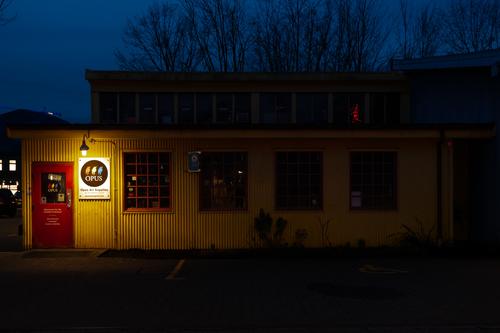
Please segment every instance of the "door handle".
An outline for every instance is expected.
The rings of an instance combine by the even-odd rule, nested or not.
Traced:
[[[72,190],[70,189],[68,189],[67,194],[67,207],[70,208],[71,208],[72,202]]]

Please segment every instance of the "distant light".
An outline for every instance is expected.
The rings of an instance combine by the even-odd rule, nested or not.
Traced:
[[[47,112],[48,115],[52,116],[55,114],[52,112]]]
[[[238,174],[243,174],[243,171],[239,170],[238,169]]]

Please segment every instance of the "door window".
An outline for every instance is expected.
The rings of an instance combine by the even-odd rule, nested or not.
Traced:
[[[65,173],[42,173],[41,182],[41,203],[66,203],[66,177]]]

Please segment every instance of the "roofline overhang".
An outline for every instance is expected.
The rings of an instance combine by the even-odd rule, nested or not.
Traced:
[[[481,68],[490,69],[492,76],[494,76],[498,73],[498,69],[500,65],[500,49],[491,50],[465,54],[445,55],[413,59],[393,59],[391,62],[391,70],[403,72],[448,69],[468,69]]]
[[[416,125],[408,124],[390,127],[372,126],[346,127],[323,126],[311,127],[298,126],[294,127],[289,126],[249,126],[234,128],[210,127],[145,125],[116,125],[82,124],[38,126],[23,125],[9,126],[7,130],[7,137],[27,140],[34,139],[40,140],[61,139],[81,139],[85,133],[94,138],[127,140],[128,139],[158,139],[181,138],[212,139],[329,139],[340,138],[379,139],[383,138],[392,139],[428,138],[433,139],[439,138],[456,139],[489,139],[495,137],[497,127],[491,123],[483,124]]]
[[[107,71],[86,69],[85,74],[85,79],[90,82],[103,80],[108,81],[118,80],[125,81],[194,81],[202,82],[206,81],[213,82],[240,82],[267,81],[271,82],[278,81],[350,81],[375,81],[379,80],[390,81],[398,81],[407,79],[404,74],[397,72],[374,72],[362,73],[344,72],[300,73],[280,73],[258,72],[239,72],[235,73],[217,72],[155,72],[123,71]]]

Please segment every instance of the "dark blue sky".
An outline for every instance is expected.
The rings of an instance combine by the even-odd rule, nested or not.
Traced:
[[[15,0],[9,8],[9,13],[16,14],[16,19],[8,25],[0,27],[0,113],[19,108],[25,108],[35,110],[45,110],[60,113],[65,120],[81,123],[90,121],[90,89],[84,77],[85,68],[98,69],[117,69],[113,53],[115,49],[121,46],[121,36],[126,19],[144,11],[153,0]]]
[[[157,0],[15,0],[9,8],[9,13],[17,15],[16,19],[8,25],[0,27],[0,113],[19,108],[23,108],[40,111],[45,110],[61,114],[62,118],[74,123],[90,122],[90,89],[84,77],[85,68],[95,69],[113,70],[117,68],[113,53],[115,49],[121,47],[121,37],[127,18],[143,13],[148,6]],[[399,0],[384,0],[384,4],[394,9],[397,5]],[[414,0],[420,3],[427,0]]]

